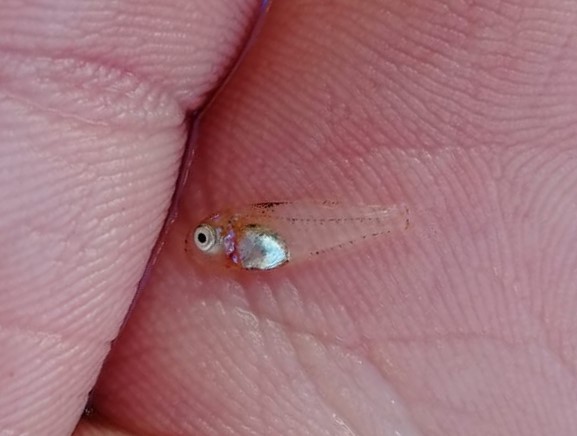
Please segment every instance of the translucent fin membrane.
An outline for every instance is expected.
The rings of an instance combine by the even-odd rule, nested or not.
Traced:
[[[247,216],[254,215],[255,220],[261,217],[260,223],[267,225],[282,237],[288,248],[291,261],[297,261],[308,257],[322,254],[335,249],[352,245],[365,240],[408,228],[409,224],[408,208],[403,205],[396,205],[388,207],[360,205],[348,205],[336,202],[316,202],[308,201],[303,202],[269,203],[257,204],[245,211]]]

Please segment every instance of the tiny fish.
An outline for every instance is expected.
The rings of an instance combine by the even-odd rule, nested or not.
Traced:
[[[204,220],[189,234],[185,243],[186,251],[195,256],[201,256],[225,266],[248,270],[271,270],[291,262],[295,262],[370,238],[409,228],[409,209],[404,205],[393,205],[388,207],[360,205],[348,205],[331,201],[281,201],[254,204],[234,210],[225,210],[214,214]]]

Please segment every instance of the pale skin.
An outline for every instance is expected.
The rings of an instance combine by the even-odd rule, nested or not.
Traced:
[[[273,4],[262,31],[247,57],[203,117],[188,178],[176,207],[177,219],[161,237],[162,246],[132,310],[127,314],[168,211],[190,124],[186,114],[200,109],[230,69],[259,11],[259,2],[238,0],[146,2],[61,0],[56,2],[9,2],[0,15],[0,238],[0,433],[14,435],[322,435],[565,435],[577,433],[577,289],[577,142],[577,2],[557,0],[478,2],[445,0],[297,1],[279,0]],[[377,241],[264,274],[231,274],[189,262],[182,247],[187,233],[204,217],[220,208],[260,201],[335,197],[370,203],[404,202],[411,206],[411,228],[404,236]],[[93,387],[92,416],[80,417]]]

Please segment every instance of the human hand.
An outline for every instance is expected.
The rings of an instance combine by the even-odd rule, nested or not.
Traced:
[[[77,426],[77,435],[129,434],[400,435],[512,435],[573,434],[577,390],[573,384],[576,262],[572,254],[577,234],[573,218],[576,206],[575,111],[577,55],[573,34],[577,20],[577,5],[556,1],[471,4],[443,1],[279,2],[273,5],[257,43],[204,118],[189,177],[157,261],[95,388],[93,415]],[[259,5],[253,2],[211,9],[198,3],[146,12],[141,44],[123,35],[52,42],[49,62],[30,56],[30,42],[6,52],[3,70],[19,72],[2,81],[7,89],[0,113],[4,196],[2,290],[0,300],[0,375],[0,425],[16,434],[62,434],[73,425],[131,300],[168,205],[185,136],[184,113],[196,109],[224,73]],[[362,203],[407,203],[411,206],[412,228],[401,236],[377,240],[264,274],[216,274],[193,265],[183,252],[183,240],[201,217],[224,206],[269,200],[336,197]],[[62,59],[86,59],[87,66],[54,62],[57,52]],[[126,17],[140,16],[126,5]],[[222,25],[208,27],[209,17]],[[35,79],[48,71],[50,80]]]

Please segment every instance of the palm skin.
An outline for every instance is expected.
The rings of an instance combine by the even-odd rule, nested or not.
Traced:
[[[0,120],[3,255],[0,270],[0,429],[17,434],[76,435],[513,435],[570,434],[576,433],[575,321],[577,170],[577,94],[576,5],[561,1],[478,3],[421,0],[352,2],[280,1],[273,4],[258,38],[229,82],[202,117],[188,176],[156,258],[118,339],[110,346],[126,316],[168,210],[187,136],[186,115],[202,107],[230,68],[260,10],[257,2],[86,3],[12,4],[0,19],[2,41]],[[240,274],[196,266],[184,253],[183,241],[199,219],[224,206],[297,198],[335,198],[364,203],[408,203],[413,223],[407,233],[261,274]],[[90,389],[93,414],[78,421]]]

